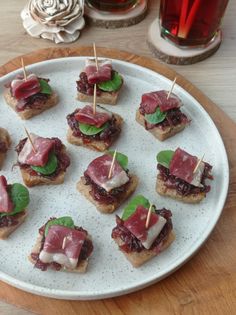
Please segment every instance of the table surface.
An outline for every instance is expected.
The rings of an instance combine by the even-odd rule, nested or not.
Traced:
[[[168,65],[178,72],[195,85],[236,122],[236,108],[235,104],[236,94],[236,40],[235,36],[236,24],[236,1],[230,1],[226,13],[222,26],[223,34],[223,41],[219,50],[211,57],[203,61],[193,65],[185,66],[180,66]],[[87,25],[78,41],[69,45],[74,47],[84,45],[90,45],[95,41],[97,46],[109,47],[124,50],[148,57],[153,57],[146,43],[146,39],[149,25],[158,14],[159,0],[150,0],[148,13],[145,19],[140,23],[126,29],[116,29],[112,30],[97,28]],[[37,49],[58,46],[49,41],[38,39],[34,39],[27,35],[23,28],[20,16],[20,11],[28,1],[25,0],[13,0],[9,1],[2,1],[1,6],[2,11],[0,34],[0,65],[5,63],[16,56],[30,52]],[[0,314],[4,315],[8,314],[15,315],[20,315],[33,314],[29,312],[0,301]],[[61,43],[59,47],[69,46]]]

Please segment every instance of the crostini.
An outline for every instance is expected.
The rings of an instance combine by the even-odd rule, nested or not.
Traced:
[[[77,95],[77,99],[84,102],[93,102],[94,89],[95,83],[97,86],[97,90],[96,94],[98,103],[114,105],[117,103],[118,96],[120,91],[123,84],[123,79],[121,75],[117,71],[113,70],[111,61],[106,59],[102,59],[98,60],[98,69],[94,58],[90,58],[86,60],[85,66],[85,70],[80,73],[80,78],[77,82],[77,89],[78,93]]]
[[[178,148],[176,151],[168,150],[159,152],[157,156],[157,169],[159,170],[159,174],[157,176],[156,187],[156,191],[161,195],[166,196],[188,203],[198,203],[204,199],[206,195],[210,190],[210,185],[205,184],[207,179],[213,180],[213,177],[211,173],[212,166],[204,161],[200,160],[195,156],[191,155],[182,149]]]
[[[49,268],[58,271],[63,270],[71,272],[75,272],[82,273],[86,272],[89,258],[93,250],[93,245],[91,237],[86,230],[81,227],[75,226],[72,217],[62,217],[58,218],[50,218],[39,230],[39,234],[35,244],[28,258],[32,264],[33,263],[35,267],[45,272]]]
[[[16,229],[21,225],[27,216],[27,212],[26,208],[29,203],[29,193],[26,187],[21,184],[17,183],[12,184],[8,184],[6,179],[2,174],[0,177],[0,239],[5,239]]]
[[[171,211],[164,208],[158,210],[153,204],[151,209],[150,208],[151,206],[147,198],[141,195],[136,195],[126,207],[121,218],[117,215],[116,218],[116,227],[113,228],[111,236],[117,244],[120,250],[131,263],[134,267],[138,267],[157,255],[164,250],[174,241],[175,237],[173,230],[171,217],[172,215]],[[148,217],[149,209],[151,210],[150,216]]]
[[[76,109],[73,113],[67,116],[67,120],[69,127],[67,134],[67,138],[68,142],[76,145],[85,147],[93,150],[100,151],[104,151],[109,148],[118,137],[121,131],[123,120],[121,116],[117,114],[111,112],[104,109],[98,105],[96,107],[96,111],[94,114],[92,105],[86,105],[85,107]]]
[[[70,164],[70,159],[67,154],[65,145],[57,138],[44,138],[31,133],[30,138],[26,138],[20,141],[16,148],[16,151],[18,155],[17,165],[21,168],[20,169],[24,183],[29,187],[40,185],[55,185],[63,183],[66,171]]]
[[[4,93],[4,97],[7,103],[22,119],[26,120],[41,113],[46,110],[58,104],[58,97],[57,93],[53,91],[49,84],[49,79],[41,78],[38,77],[34,74],[29,74],[26,79],[19,75],[13,80],[8,84],[6,85],[6,89]]]
[[[11,139],[9,134],[7,130],[3,128],[0,127],[0,171],[2,168],[3,164],[6,157],[6,154],[8,150],[10,147],[11,143]]]
[[[143,94],[140,106],[136,113],[136,121],[155,137],[161,141],[173,136],[184,129],[190,122],[186,115],[182,112],[180,108],[183,104],[181,100],[173,93],[171,93],[168,99],[168,91],[162,90],[161,91],[157,91]]]
[[[129,173],[127,168],[128,160],[127,156],[121,153],[116,153],[116,157],[114,160],[113,156],[114,152],[109,152],[95,159],[89,164],[87,169],[77,184],[78,191],[94,204],[99,211],[103,213],[112,213],[134,192],[138,184],[138,176]]]

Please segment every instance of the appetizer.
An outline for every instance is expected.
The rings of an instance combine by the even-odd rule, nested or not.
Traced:
[[[98,69],[94,58],[90,58],[86,60],[85,69],[80,75],[80,79],[76,82],[77,86],[78,95],[77,96],[78,100],[85,102],[93,102],[94,89],[95,83],[97,86],[97,90],[96,94],[98,103],[114,105],[117,103],[118,96],[121,88],[123,84],[123,79],[121,75],[116,71],[112,69],[112,62],[106,59],[98,60]]]
[[[17,183],[12,184],[8,184],[6,179],[2,174],[0,177],[0,239],[5,239],[16,229],[22,224],[26,217],[27,213],[26,207],[28,206],[29,202],[29,193],[26,187],[21,184]]]
[[[190,121],[185,114],[181,112],[180,107],[183,105],[181,100],[173,93],[171,93],[168,99],[168,91],[162,90],[160,91],[152,92],[143,94],[140,106],[136,113],[136,121],[144,127],[148,131],[161,141],[162,141],[170,137],[183,130],[190,122]]]
[[[32,249],[29,259],[34,265],[33,266],[45,272],[49,268],[53,269],[57,271],[63,270],[71,272],[76,272],[83,273],[87,270],[89,256],[90,256],[93,250],[93,246],[91,238],[87,231],[81,227],[75,226],[71,217],[61,217],[59,218],[50,218],[39,230],[39,234],[36,243]]]
[[[0,169],[2,168],[4,160],[5,160],[6,155],[7,151],[9,148],[11,144],[11,141],[10,136],[7,130],[3,128],[0,127]]]
[[[120,133],[123,120],[121,116],[117,114],[111,112],[104,109],[98,105],[96,107],[96,111],[94,114],[92,105],[86,105],[85,107],[76,109],[73,113],[67,116],[67,120],[69,128],[67,135],[67,140],[71,143],[79,146],[83,146],[97,151],[104,151],[110,147],[112,143],[116,140]]]
[[[136,195],[126,207],[121,218],[117,215],[116,218],[116,226],[112,231],[112,237],[122,252],[135,268],[140,266],[167,248],[174,240],[175,236],[172,230],[173,229],[171,217],[172,215],[171,211],[164,208],[158,210],[154,205],[151,206],[148,200],[141,195]],[[149,209],[151,210],[150,217],[148,218]]]
[[[29,119],[34,116],[39,114],[44,111],[54,106],[58,103],[58,96],[52,89],[49,84],[49,79],[41,78],[38,77],[34,74],[30,74],[25,78],[19,74],[13,81],[6,85],[6,89],[4,93],[4,96],[7,103],[22,119]]]
[[[207,178],[211,180],[214,178],[211,174],[212,166],[209,164],[179,148],[175,151],[169,150],[159,152],[157,156],[157,169],[159,170],[159,174],[157,176],[156,188],[157,192],[161,195],[166,196],[188,203],[198,203],[206,197],[206,195],[210,190],[210,186],[205,183]]]
[[[107,153],[95,159],[89,164],[87,169],[77,184],[78,191],[94,204],[99,211],[103,213],[111,213],[119,207],[121,203],[125,201],[134,191],[138,184],[138,176],[129,174],[127,167],[128,163],[128,157],[121,153],[107,152]]]
[[[16,148],[16,151],[18,155],[17,165],[20,167],[21,173],[25,184],[29,187],[37,185],[54,185],[63,183],[67,167],[70,165],[70,159],[66,151],[66,147],[62,143],[60,139],[56,138],[44,138],[31,133],[28,138],[26,138],[20,141]]]

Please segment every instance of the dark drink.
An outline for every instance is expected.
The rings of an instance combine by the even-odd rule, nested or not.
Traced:
[[[96,0],[86,0],[87,4],[101,11],[118,12],[126,11],[130,9],[136,5],[138,1],[138,0]]]
[[[167,38],[177,45],[189,47],[194,46],[206,46],[215,36],[218,30],[228,2],[228,0],[161,0],[160,9],[160,13],[161,33],[162,37]]]

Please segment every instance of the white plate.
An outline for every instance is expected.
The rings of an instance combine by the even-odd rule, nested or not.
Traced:
[[[171,85],[170,80],[150,70],[130,63],[114,60],[114,66],[124,77],[125,83],[117,106],[108,107],[123,116],[125,123],[120,137],[113,147],[129,156],[129,169],[140,177],[140,184],[135,192],[143,194],[159,207],[165,207],[172,210],[174,230],[176,235],[176,240],[167,250],[138,269],[133,269],[110,237],[112,229],[115,225],[115,213],[110,215],[100,214],[91,203],[76,191],[76,184],[89,162],[100,154],[67,143],[68,151],[71,158],[71,165],[67,172],[64,184],[57,186],[47,186],[30,188],[31,201],[28,208],[29,216],[25,223],[6,241],[0,241],[0,279],[19,288],[36,294],[65,299],[100,299],[125,294],[142,288],[162,279],[178,268],[194,254],[208,237],[215,225],[222,211],[227,194],[229,177],[227,155],[221,138],[214,124],[206,112],[196,100],[177,84],[174,90],[184,102],[183,110],[192,120],[190,127],[174,137],[162,143],[157,140],[135,121],[135,112],[140,103],[141,95],[146,92],[161,89],[169,89]],[[66,134],[67,128],[66,115],[72,112],[76,107],[84,105],[75,100],[76,88],[75,82],[84,66],[84,57],[75,57],[45,61],[28,67],[27,70],[35,72],[39,76],[51,79],[51,84],[60,94],[60,102],[58,106],[24,123],[5,103],[2,95],[4,84],[13,78],[17,71],[0,78],[1,107],[0,126],[5,127],[9,130],[13,141],[12,150],[8,154],[7,162],[1,174],[6,175],[9,183],[22,182],[18,167],[10,171],[17,158],[13,148],[25,135],[23,125],[30,131],[45,137],[58,137],[66,143]],[[94,250],[87,273],[81,275],[51,271],[43,272],[34,268],[27,258],[36,239],[38,228],[44,224],[50,216],[71,215],[77,225],[84,226],[93,236]],[[205,155],[204,159],[213,165],[213,174],[215,178],[211,183],[212,188],[206,199],[198,205],[188,205],[161,197],[155,192],[156,168],[156,155],[160,150],[177,148],[178,146],[197,156]],[[124,204],[116,213],[121,215]]]

